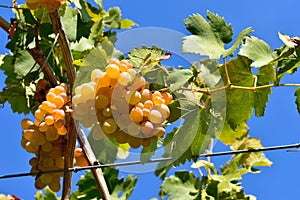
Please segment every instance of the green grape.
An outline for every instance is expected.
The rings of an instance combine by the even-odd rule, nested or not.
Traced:
[[[110,107],[105,107],[107,108],[104,108],[102,112],[103,116],[107,117],[111,117],[112,115],[112,111]]]
[[[155,124],[161,124],[164,120],[163,116],[158,110],[152,109],[154,110],[151,110],[148,117],[149,121],[150,121]]]
[[[131,81],[132,77],[128,72],[122,72],[120,75],[119,80],[118,78],[118,83],[123,86],[127,85],[130,81]]]
[[[103,130],[106,134],[110,134],[114,133],[117,129],[117,126],[115,120],[113,118],[109,118],[107,119],[103,122],[101,126]]]
[[[95,108],[98,109],[102,109],[108,106],[109,105],[109,101],[110,101],[108,97],[104,95],[97,95],[95,99]]]
[[[91,81],[96,82],[97,82],[97,81],[99,78],[103,73],[100,69],[94,69],[91,74]]]
[[[34,124],[30,119],[26,118],[25,118],[21,121],[21,125],[23,130],[28,129],[29,129],[29,127],[34,125]]]
[[[141,101],[141,94],[137,91],[133,90],[135,91],[127,91],[125,95],[125,98],[128,103],[132,105],[134,105]]]
[[[81,99],[82,97],[85,101],[84,102],[88,100],[89,99],[95,98],[94,97],[95,93],[95,89],[94,88],[91,84],[87,83],[83,83],[81,86],[81,96],[82,94]]]
[[[131,135],[132,136],[138,136],[140,133],[140,126],[135,123],[131,122],[133,123],[130,123],[127,127],[127,133]]]
[[[53,162],[55,162],[55,166],[56,166],[61,169],[64,169],[64,165],[65,159],[63,156],[60,156],[54,159],[56,160]]]
[[[25,150],[30,153],[34,153],[38,152],[39,148],[39,146],[29,141],[27,141],[25,145]]]
[[[34,137],[37,132],[35,129],[26,129],[22,131],[22,134],[25,139],[31,141]]]
[[[46,158],[42,158],[41,161],[44,166],[48,168],[49,167],[55,166],[54,165],[54,160],[53,159],[49,157],[44,157]]]
[[[45,134],[46,138],[46,140],[50,142],[54,141],[58,139],[59,135],[56,128],[54,126],[50,126]]]
[[[53,145],[49,142],[48,141],[41,146],[42,151],[47,152],[51,152],[53,148]]]
[[[49,184],[52,180],[53,176],[52,174],[42,174],[40,177],[41,182],[45,184]]]
[[[147,121],[145,123],[144,121],[141,125],[141,130],[144,134],[146,136],[151,136],[154,129],[154,126],[151,122]]]
[[[59,192],[60,188],[60,178],[59,176],[56,176],[52,177],[51,183],[50,181],[48,184],[49,188],[54,192]]]

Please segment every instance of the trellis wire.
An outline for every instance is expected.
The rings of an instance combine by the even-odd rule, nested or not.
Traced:
[[[36,176],[44,174],[52,173],[65,172],[73,172],[77,173],[78,171],[95,169],[99,168],[112,167],[129,166],[130,165],[145,164],[158,162],[169,161],[173,158],[169,157],[165,158],[153,159],[147,162],[137,161],[131,161],[119,163],[105,164],[96,164],[91,166],[81,167],[75,167],[66,169],[56,170],[43,171],[32,173],[19,173],[6,175],[2,175],[1,174],[0,179],[4,179],[20,177],[31,176]],[[283,145],[279,146],[275,146],[259,148],[255,148],[242,150],[237,150],[220,152],[205,154],[201,154],[198,156],[199,158],[204,157],[214,157],[226,155],[232,155],[246,153],[269,151],[279,150],[283,149],[300,148],[300,143],[296,143],[296,144]]]

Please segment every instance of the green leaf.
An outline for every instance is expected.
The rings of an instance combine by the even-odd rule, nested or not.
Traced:
[[[170,195],[169,199],[172,200],[183,200],[181,199],[188,200],[192,200],[196,197],[194,195],[192,196],[191,194],[196,194],[199,192],[194,186],[196,179],[193,173],[192,172],[182,171],[177,171],[176,173],[175,171],[175,176],[171,176],[165,179],[162,184],[161,187],[161,193],[165,194]]]
[[[236,50],[242,43],[245,37],[249,35],[249,34],[253,32],[254,31],[250,28],[247,28],[245,29],[239,33],[239,34],[232,46],[226,50],[223,54],[223,58],[224,57],[232,56]]]
[[[254,62],[250,65],[256,67],[260,67],[268,64],[272,62],[274,59],[272,50],[268,44],[262,40],[259,39],[253,36],[246,38],[245,42],[240,49],[239,54],[240,55],[247,57],[253,61]]]
[[[23,51],[18,51],[20,52],[16,55],[15,56],[14,68],[14,72],[20,76],[21,77],[22,77],[29,73],[29,71],[33,72],[39,69],[38,65],[31,70],[32,67],[34,66],[35,62],[32,57],[26,50],[21,50]]]
[[[297,88],[295,91],[294,96],[295,94],[296,98],[295,102],[297,106],[298,113],[300,114],[300,88]]]
[[[129,61],[136,67],[138,68],[146,65],[151,63],[151,62],[160,58],[163,54],[163,50],[155,46],[152,46],[151,48],[144,46],[140,47],[142,48],[136,48],[129,52],[128,55],[130,59]]]
[[[229,124],[225,122],[221,133],[217,135],[217,138],[226,145],[229,145],[233,143],[238,139],[242,138],[247,132],[245,128],[247,124],[241,123],[234,129],[232,129],[232,128]]]
[[[269,95],[272,93],[271,88],[264,88],[258,90],[254,93],[255,95],[254,105],[255,113],[256,116],[264,116],[265,109],[268,101],[269,101]],[[275,71],[273,67],[273,65],[269,64],[271,65],[262,66],[257,73],[257,86],[261,86],[270,84],[270,83],[275,81]]]
[[[120,28],[123,29],[129,29],[133,27],[134,26],[136,26],[136,23],[135,22],[131,20],[126,18],[127,19],[122,19],[120,22]]]
[[[198,160],[198,161],[192,164],[191,167],[192,168],[199,168],[203,167],[207,170],[206,171],[212,170],[211,171],[216,174],[217,172],[217,171],[213,163],[211,162],[209,162],[205,160]]]
[[[103,36],[104,30],[104,24],[103,19],[99,19],[99,20],[95,22],[91,28],[91,32],[89,38],[90,40],[94,40],[96,43],[100,41]]]
[[[105,51],[100,47],[102,46],[98,46],[98,47],[91,49],[87,56],[81,60],[80,65],[81,65],[78,71],[75,85],[78,85],[82,83],[89,82],[90,80],[90,76],[91,72],[95,69],[100,69],[105,72],[105,68],[107,64],[108,56],[107,56]]]
[[[168,75],[167,80],[167,84],[171,85],[170,90],[173,91],[173,92],[178,90],[186,84],[193,76],[193,74],[191,70],[187,69],[180,69],[178,70],[173,71]]]
[[[185,116],[183,116],[184,121],[182,125],[177,130],[174,136],[174,148],[172,152],[172,158],[175,159],[185,153],[192,144],[195,139],[198,132],[201,127],[199,128],[200,123],[199,122],[201,111],[202,110],[196,109],[189,111]],[[196,152],[197,156],[199,152]],[[185,159],[189,159],[188,157]]]
[[[129,198],[132,193],[134,188],[137,181],[137,178],[136,178],[131,175],[129,175],[126,179],[122,178],[118,178],[119,173],[117,169],[111,168],[104,168],[103,170],[106,183],[112,199],[117,200],[125,200]],[[79,182],[77,183],[78,189],[72,193],[71,200],[75,200],[96,199],[100,199],[101,195],[98,188],[93,176],[91,172],[86,172],[86,174],[80,178]]]
[[[289,49],[285,47],[283,47],[277,51],[282,51],[280,56],[280,59],[278,63],[279,68],[278,73],[278,79],[280,79],[287,73],[292,74],[297,70],[300,65],[300,48],[295,49],[297,50],[291,49]]]
[[[44,195],[42,191],[39,191],[35,194],[35,199],[38,200],[57,200],[61,199],[57,197],[55,192],[54,192],[47,187],[43,190],[44,191]]]
[[[207,18],[212,30],[214,33],[217,39],[221,41],[225,44],[231,42],[233,33],[231,24],[227,25],[225,19],[217,14],[215,14],[209,11],[207,11]]]
[[[114,141],[106,137],[104,137],[100,140],[96,140],[92,137],[92,133],[88,135],[88,140],[90,144],[95,155],[100,162],[105,163],[113,163],[116,159],[117,154],[118,150],[118,144]]]
[[[198,75],[197,76],[197,80],[195,81],[198,81],[200,85],[207,86],[205,87],[213,88],[219,83],[221,78],[218,68],[219,63],[215,60],[207,59],[203,60],[201,60],[199,65],[197,68]]]
[[[117,29],[120,28],[121,15],[121,11],[119,7],[113,7],[108,10],[108,16],[104,18],[105,23],[109,28],[113,28]]]
[[[62,23],[64,27],[66,35],[69,41],[75,41],[77,38],[77,30],[78,10],[70,7],[66,7],[65,13],[61,18]]]
[[[151,139],[151,142],[149,146],[147,147],[143,147],[142,152],[141,150],[140,161],[143,163],[149,162],[152,156],[152,154],[153,156],[157,147],[158,138],[156,137],[155,139]]]
[[[94,47],[94,42],[86,38],[82,37],[79,42],[71,43],[70,47],[73,51],[82,52],[83,52]]]
[[[244,30],[240,33],[233,46],[227,50],[224,49],[225,44],[229,43],[232,39],[232,29],[231,25],[227,25],[224,19],[219,16],[208,11],[207,13],[208,23],[200,14],[196,14],[184,20],[186,27],[193,35],[184,37],[183,40],[183,53],[193,53],[200,54],[204,56],[208,56],[212,59],[218,59],[222,56],[226,57],[233,54],[236,49],[242,41],[244,37],[252,32],[250,28]]]
[[[278,31],[278,35],[281,41],[289,48],[296,48],[294,47],[299,46],[295,43],[294,43],[288,35],[284,35],[279,32]]]
[[[252,109],[254,104],[254,92],[248,90],[230,89],[226,89],[226,97],[227,101],[226,112],[226,119],[230,126],[234,129],[241,123],[247,122],[250,117],[252,113]],[[238,86],[253,87],[254,85],[255,76],[252,74],[250,66],[251,61],[244,57],[238,57],[238,58],[230,60],[227,65],[228,71],[229,76],[232,84]],[[226,80],[226,76],[225,74],[224,67],[221,67],[220,70],[223,80]]]

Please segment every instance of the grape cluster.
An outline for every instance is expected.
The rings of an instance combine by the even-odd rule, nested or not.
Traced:
[[[163,124],[170,114],[170,111],[168,105],[172,100],[172,96],[169,92],[151,91],[150,92],[149,85],[143,76],[140,76],[133,67],[133,65],[126,60],[111,59],[106,67],[105,72],[99,73],[97,79],[96,78],[97,83],[95,87],[95,110],[99,125],[100,125],[99,132],[92,133],[94,137],[104,134],[108,137],[114,138],[120,143],[129,143],[130,147],[137,148],[142,145],[146,147],[149,146],[152,139],[158,136],[163,136],[165,132]]]
[[[21,145],[27,152],[34,153],[36,156],[30,159],[29,163],[32,167],[31,172],[47,171],[49,170],[64,169],[64,161],[63,148],[66,141],[64,137],[67,133],[67,130],[65,126],[65,111],[62,109],[68,100],[66,84],[62,84],[50,89],[46,96],[46,101],[43,101],[34,114],[35,118],[35,121],[31,121],[30,119],[26,118],[22,120],[21,125],[23,130],[22,135]],[[57,193],[60,189],[60,178],[64,173],[52,173],[50,174],[43,174],[37,177],[35,181],[35,186],[37,189],[41,189],[48,185],[50,189]]]
[[[53,12],[58,8],[59,8],[61,4],[65,2],[65,0],[26,0],[26,3],[29,8],[33,10],[35,10],[40,6],[44,7],[48,12]]]

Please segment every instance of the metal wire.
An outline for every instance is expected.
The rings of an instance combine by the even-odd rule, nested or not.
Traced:
[[[300,148],[300,143],[296,143],[296,144],[285,145],[277,146],[267,147],[259,148],[255,148],[243,150],[237,150],[231,151],[219,152],[207,154],[201,154],[197,157],[212,157],[217,156],[230,155],[244,153],[258,152],[265,151],[270,151],[283,149]]]
[[[76,167],[65,169],[53,170],[36,172],[28,173],[22,173],[5,175],[1,175],[0,178],[0,179],[4,179],[20,177],[31,176],[35,176],[39,175],[52,173],[67,172],[73,172],[77,173],[78,171],[95,169],[99,168],[112,167],[116,167],[133,165],[142,164],[154,163],[156,162],[169,161],[173,159],[169,157],[167,158],[165,158],[153,159],[147,162],[137,161],[131,161],[119,163],[103,164],[98,164],[90,166],[82,167]]]
[[[170,157],[166,158],[153,159],[148,162],[136,161],[131,161],[119,163],[105,164],[96,164],[91,166],[81,167],[75,167],[66,169],[54,170],[44,171],[29,173],[21,173],[5,175],[0,175],[0,179],[4,179],[20,177],[31,176],[35,176],[43,174],[53,173],[66,172],[73,172],[77,173],[78,171],[95,169],[99,168],[112,167],[116,167],[133,165],[160,162],[166,161],[170,161],[173,159]],[[271,151],[284,149],[299,148],[300,148],[300,143],[296,143],[296,144],[283,145],[279,146],[265,147],[261,148],[257,148],[242,150],[227,151],[205,154],[200,154],[197,158],[204,157],[213,157],[227,155],[231,155],[245,153],[261,152],[266,151]]]

